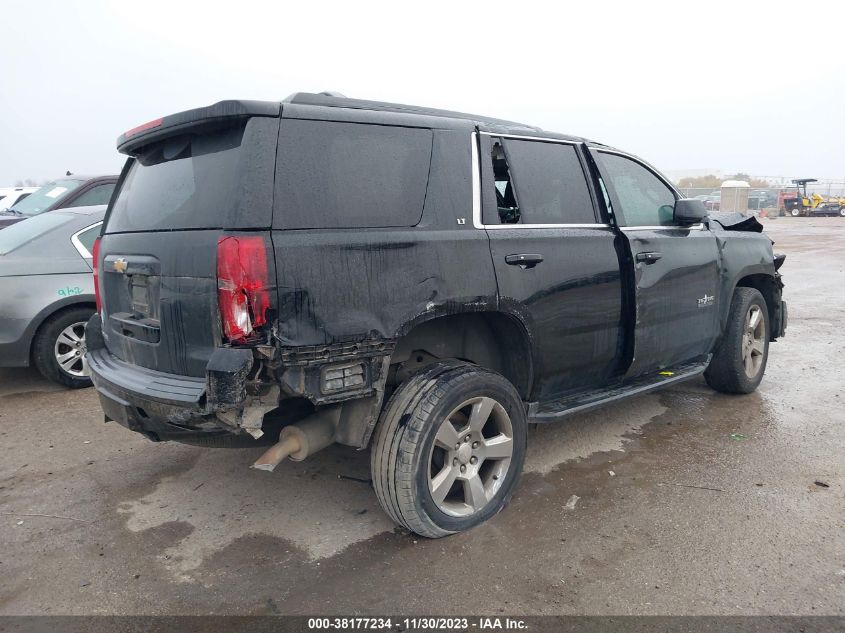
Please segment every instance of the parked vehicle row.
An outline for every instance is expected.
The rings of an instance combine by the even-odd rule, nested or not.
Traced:
[[[709,194],[704,194],[695,196],[694,199],[700,200],[703,204],[706,210],[711,211],[718,211],[720,206],[721,193],[720,191],[716,191]]]
[[[8,188],[0,188],[0,212],[4,211],[13,206],[19,201],[24,199],[32,193],[36,191],[38,187],[12,187]]]
[[[73,388],[91,386],[85,364],[85,324],[95,311],[94,279],[92,273],[92,251],[94,242],[99,235],[106,207],[102,205],[94,207],[78,207],[42,214],[0,230],[0,318],[0,367],[25,367],[32,364],[48,379]]]
[[[14,203],[6,207],[0,199],[0,229],[45,212],[61,209],[108,204],[118,179],[116,175],[98,176],[83,176],[70,175],[50,182],[42,187],[29,191],[26,196],[19,196]]]
[[[518,481],[525,455],[528,422],[543,423],[703,374],[714,390],[747,394],[760,385],[771,342],[784,335],[788,317],[778,270],[783,262],[755,218],[707,212],[703,201],[684,199],[669,180],[642,159],[600,143],[491,118],[321,94],[297,94],[283,102],[230,101],[157,119],[127,132],[117,142],[127,159],[98,239],[92,246],[96,311],[86,325],[87,362],[106,417],[150,439],[216,446],[271,446],[252,466],[270,471],[284,458],[303,459],[332,443],[371,450],[373,487],[383,508],[396,522],[423,536],[439,537],[472,528],[505,506]]]

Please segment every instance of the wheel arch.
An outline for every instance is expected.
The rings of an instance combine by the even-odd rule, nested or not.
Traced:
[[[763,272],[758,272],[745,275],[738,279],[734,285],[731,294],[731,298],[738,287],[754,288],[759,291],[765,299],[766,303],[770,326],[769,340],[772,341],[776,339],[776,334],[779,330],[779,325],[781,317],[779,308],[780,304],[782,284],[776,276]]]
[[[390,360],[391,369],[403,365],[413,372],[436,360],[456,359],[465,361],[500,373],[511,382],[525,401],[529,398],[534,378],[534,362],[529,331],[524,322],[516,315],[497,310],[487,311],[469,311],[443,315],[434,315],[408,324],[402,328]],[[414,357],[414,351],[426,351],[431,357],[420,359]]]

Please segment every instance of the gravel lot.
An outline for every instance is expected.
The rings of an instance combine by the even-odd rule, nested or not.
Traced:
[[[0,614],[378,614],[845,614],[845,393],[842,380],[845,349],[845,221],[838,218],[780,219],[764,221],[777,251],[788,253],[783,271],[791,316],[787,338],[772,346],[767,375],[758,393],[737,398],[714,393],[700,379],[530,432],[527,472],[509,508],[473,532],[431,542],[396,529],[380,510],[367,482],[369,454],[342,448],[331,448],[300,464],[286,462],[272,474],[247,468],[262,450],[215,450],[149,442],[113,423],[104,424],[93,389],[70,392],[43,382],[34,371],[0,370]]]

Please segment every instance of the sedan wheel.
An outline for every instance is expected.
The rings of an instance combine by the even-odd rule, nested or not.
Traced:
[[[78,322],[70,325],[61,331],[54,345],[54,353],[56,361],[62,371],[73,377],[83,377],[88,373],[85,358],[86,349],[84,336],[85,322]]]
[[[92,307],[79,306],[64,309],[49,317],[39,328],[33,340],[32,351],[33,362],[44,377],[71,388],[82,388],[92,385],[87,370],[85,336],[85,325],[94,312]]]

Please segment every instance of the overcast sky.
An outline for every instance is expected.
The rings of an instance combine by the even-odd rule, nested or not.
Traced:
[[[756,175],[845,179],[845,45],[841,36],[845,13],[842,2],[583,2],[417,2],[265,3],[254,0],[238,2],[45,2],[3,2],[0,47],[0,187],[24,178],[47,179],[66,173],[116,173],[123,162],[113,146],[120,132],[158,116],[231,98],[279,100],[296,91],[337,90],[348,96],[425,105],[517,120],[556,131],[586,136],[631,151],[665,170],[712,168],[728,173],[740,170]]]

